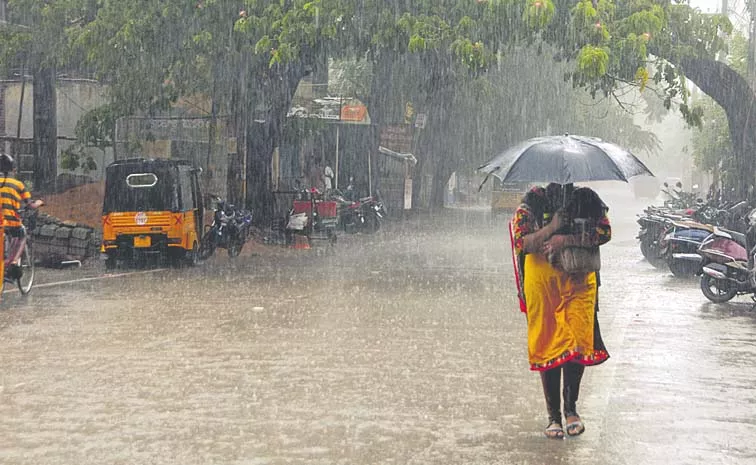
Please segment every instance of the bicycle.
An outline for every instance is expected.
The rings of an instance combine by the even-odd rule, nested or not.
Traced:
[[[24,208],[19,211],[22,221],[22,234],[26,239],[24,247],[21,253],[19,264],[19,268],[15,271],[11,268],[7,255],[10,248],[10,241],[11,237],[6,233],[5,237],[4,252],[5,257],[4,264],[5,269],[3,282],[0,285],[0,292],[2,292],[5,283],[16,284],[21,294],[27,296],[33,287],[35,272],[33,250],[31,240],[31,231],[35,229],[38,213],[38,209],[32,209]]]

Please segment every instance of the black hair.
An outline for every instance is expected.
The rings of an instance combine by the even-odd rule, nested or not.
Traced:
[[[604,215],[608,208],[600,198],[596,192],[589,188],[585,187],[581,187],[574,190],[566,206],[565,210],[570,218],[586,218],[597,221]]]
[[[544,214],[549,210],[549,202],[543,190],[530,189],[523,197],[522,203],[528,206],[528,207],[533,214],[538,227],[542,227]]]

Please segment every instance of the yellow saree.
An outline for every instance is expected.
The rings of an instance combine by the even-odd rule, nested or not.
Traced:
[[[604,351],[594,351],[594,311],[597,290],[595,273],[576,275],[570,275],[554,268],[541,253],[525,255],[523,291],[527,303],[528,347],[529,362],[532,370],[541,371],[556,367],[570,361],[588,365],[592,365],[602,362],[608,355]]]

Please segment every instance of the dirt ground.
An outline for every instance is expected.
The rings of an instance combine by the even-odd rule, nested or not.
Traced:
[[[64,221],[70,221],[86,225],[99,230],[101,229],[103,197],[104,197],[104,182],[99,182],[78,186],[59,194],[48,195],[43,198],[45,205],[42,209],[43,212]]]

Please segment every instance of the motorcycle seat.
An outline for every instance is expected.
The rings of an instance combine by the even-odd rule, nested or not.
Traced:
[[[746,245],[746,235],[742,233],[735,231],[717,227],[714,227],[714,234],[718,236],[723,237],[731,238],[740,244],[744,246]]]
[[[679,228],[697,229],[704,230],[709,232],[713,232],[714,227],[711,225],[705,224],[698,222],[687,220],[683,220],[681,221],[672,221],[673,225]]]

